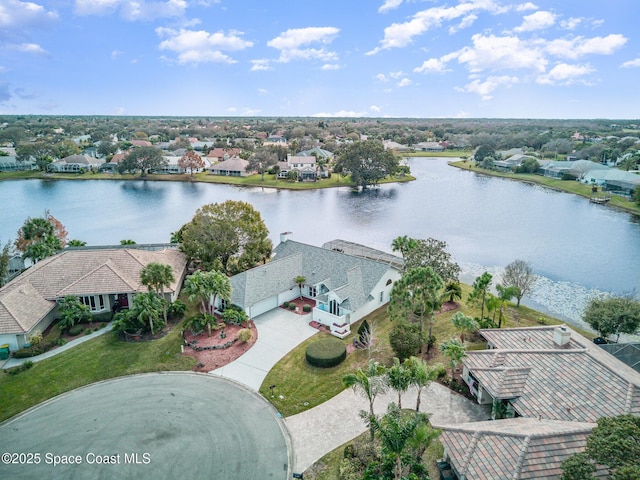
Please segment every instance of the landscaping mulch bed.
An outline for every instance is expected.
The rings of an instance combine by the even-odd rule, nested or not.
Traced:
[[[197,364],[193,370],[197,372],[208,372],[226,365],[235,360],[247,351],[255,344],[258,334],[257,330],[253,322],[250,322],[250,327],[253,334],[251,340],[245,343],[237,341],[228,348],[222,349],[197,351],[187,346],[184,347],[184,354],[192,357],[197,360]],[[219,338],[223,329],[213,330],[210,338],[206,331],[198,335],[194,335],[188,330],[185,331],[184,336],[187,341],[191,343],[196,342],[195,346],[202,347],[218,345],[222,345],[235,339],[238,331],[249,327],[234,325],[230,325],[223,327],[227,338]]]
[[[299,297],[287,302],[290,304],[296,304],[296,310],[291,310],[280,305],[280,308],[291,311],[292,313],[296,313],[300,315],[307,315],[312,312],[303,312],[303,305],[308,304],[312,309],[316,306],[316,301],[308,298],[304,298],[300,299]]]

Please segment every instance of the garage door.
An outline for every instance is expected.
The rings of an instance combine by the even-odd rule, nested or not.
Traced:
[[[266,312],[278,307],[278,296],[273,296],[261,301],[254,305],[250,309],[250,313],[253,319],[254,318]]]

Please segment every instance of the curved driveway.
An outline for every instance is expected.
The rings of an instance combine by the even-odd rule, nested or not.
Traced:
[[[234,382],[204,374],[186,373],[160,373],[124,377],[95,384],[69,392],[44,403],[0,425],[0,453],[15,452],[17,462],[33,461],[25,465],[7,465],[0,462],[0,478],[52,478],[107,479],[120,478],[241,479],[245,480],[286,479],[291,477],[291,449],[286,430],[272,406],[258,394]],[[71,464],[52,465],[55,460],[62,462],[75,461]]]

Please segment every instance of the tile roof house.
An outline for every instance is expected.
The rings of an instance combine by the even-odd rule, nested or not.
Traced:
[[[134,294],[148,291],[140,281],[140,271],[152,261],[173,266],[175,280],[163,294],[171,301],[176,299],[186,271],[186,257],[176,249],[160,247],[156,250],[143,250],[143,245],[133,247],[91,247],[69,248],[32,266],[0,289],[0,344],[9,344],[12,351],[22,348],[27,341],[27,337],[36,330],[43,332],[57,316],[56,301],[67,295],[76,295],[95,313],[110,311],[115,305],[128,306]]]
[[[293,155],[287,154],[287,160],[283,162],[278,162],[279,169],[278,178],[282,179],[287,178],[288,172],[295,170],[298,172],[298,179],[301,181],[315,181],[317,177],[317,162],[315,156]]]
[[[488,350],[469,351],[463,361],[463,379],[469,386],[479,403],[503,402],[517,416],[583,422],[595,422],[598,418],[629,414],[640,415],[640,374],[567,326],[479,330],[488,342]]]
[[[105,163],[105,159],[97,159],[85,154],[74,154],[55,161],[48,165],[47,169],[50,171],[59,172],[75,172],[86,171],[94,168],[98,168]]]
[[[487,341],[487,351],[468,351],[463,361],[462,377],[479,403],[497,406],[502,405],[507,415],[516,418],[443,427],[442,443],[445,447],[445,454],[460,479],[559,478],[561,462],[569,455],[583,451],[588,433],[598,419],[626,414],[640,415],[640,374],[595,344],[565,325],[560,326],[501,329],[484,329],[479,331]],[[600,469],[596,474],[603,477],[606,472]]]
[[[232,157],[237,156],[241,153],[241,148],[227,148],[227,149],[219,147],[215,147],[210,149],[206,156],[209,159],[214,162],[219,162],[228,159]]]
[[[442,427],[443,432],[440,439],[445,446],[445,454],[454,468],[459,479],[497,480],[528,479],[557,479],[562,475],[561,464],[569,456],[584,451],[587,438],[597,424],[550,420],[541,420],[537,418],[515,418],[496,421],[488,421],[465,423]],[[598,477],[607,477],[605,469],[599,469],[596,473]]]
[[[273,259],[266,264],[241,273],[232,277],[232,303],[242,307],[249,316],[253,318],[299,296],[300,290],[293,280],[298,276],[304,276],[306,281],[302,289],[302,295],[315,301],[316,305],[312,312],[312,319],[328,327],[335,336],[344,337],[350,333],[350,325],[388,302],[392,284],[401,276],[397,262],[390,262],[385,258],[374,259],[344,253],[328,248],[312,246],[288,239],[289,233],[281,234],[281,243],[275,247]]]

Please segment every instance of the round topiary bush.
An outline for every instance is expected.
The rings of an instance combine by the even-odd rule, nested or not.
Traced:
[[[327,368],[335,366],[341,363],[346,357],[346,347],[343,342],[336,338],[324,338],[310,344],[306,350],[306,360],[310,365],[321,368]]]
[[[289,302],[286,301],[282,304],[283,308],[289,308],[289,304],[290,306]]]
[[[295,303],[294,303],[290,303],[288,306],[289,309],[293,311],[294,309],[295,311],[296,305]]]
[[[303,307],[303,312],[306,312],[307,313],[311,311],[311,306],[308,304],[304,304]]]

